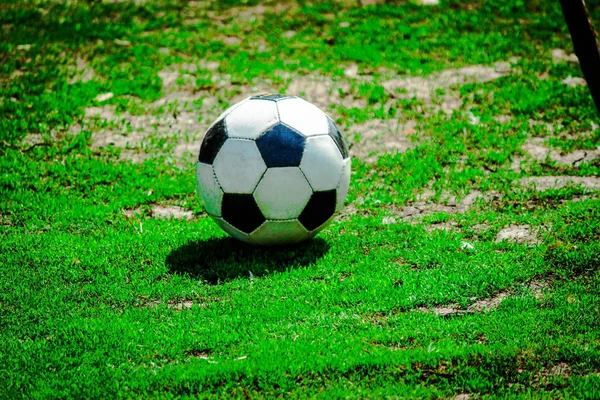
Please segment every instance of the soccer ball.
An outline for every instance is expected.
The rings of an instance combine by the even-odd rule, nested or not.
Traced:
[[[348,191],[350,176],[350,160],[347,147],[333,120],[314,105],[298,97],[275,94],[250,97],[232,106],[220,115],[207,131],[202,142],[199,154],[196,174],[199,192],[208,213],[219,226],[234,238],[253,244],[270,245],[296,243],[316,235],[342,207]]]

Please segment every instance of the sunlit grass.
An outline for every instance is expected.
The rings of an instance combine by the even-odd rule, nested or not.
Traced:
[[[301,3],[281,9],[275,3],[256,4],[181,2],[12,2],[0,6],[0,277],[0,398],[180,397],[452,397],[466,392],[474,397],[596,397],[600,390],[599,313],[600,217],[597,181],[538,190],[521,182],[524,177],[569,176],[598,178],[600,167],[597,157],[569,165],[531,156],[523,147],[533,138],[544,138],[549,150],[594,152],[599,144],[598,117],[585,86],[565,86],[564,78],[581,75],[577,63],[552,60],[552,48],[572,50],[557,4],[447,1],[431,8],[407,3],[360,7],[354,2]],[[150,123],[143,147],[96,146],[93,137],[105,131],[134,132],[126,116],[193,116],[195,123],[210,114],[208,107],[223,109],[250,86],[266,83],[284,92],[293,78],[312,74],[349,85],[347,95],[363,102],[361,108],[332,103],[329,110],[348,131],[372,120],[415,123],[408,151],[382,155],[370,161],[355,159],[346,210],[316,238],[293,248],[252,248],[230,239],[207,217],[195,191],[193,158],[173,155],[187,131],[160,136]],[[493,79],[439,88],[426,100],[384,88],[386,80],[425,76],[452,68],[509,61],[511,71]],[[181,77],[173,86],[189,96],[179,102],[159,103],[169,92],[158,74],[166,70],[194,75],[191,84]],[[193,212],[192,220],[155,218],[153,207],[168,204]],[[85,116],[88,108],[110,109],[114,120]],[[509,227],[527,235],[529,239],[500,240]],[[440,107],[454,95],[462,101],[447,114]],[[94,71],[86,80],[79,79],[81,64]],[[357,77],[344,76],[351,64],[357,64]],[[347,139],[360,146],[360,129]],[[110,92],[114,97],[102,102],[96,96]],[[473,192],[481,195],[464,206]],[[136,160],[126,152],[145,155]]]

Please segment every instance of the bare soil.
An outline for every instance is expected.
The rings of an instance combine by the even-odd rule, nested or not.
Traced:
[[[102,123],[104,128],[94,130],[92,140],[95,147],[112,145],[124,148],[121,156],[139,162],[152,155],[148,148],[152,146],[152,141],[167,138],[170,143],[174,143],[174,149],[165,149],[177,160],[197,152],[205,130],[221,111],[220,100],[234,103],[252,94],[278,92],[269,82],[256,82],[254,86],[235,87],[235,94],[231,93],[231,77],[217,72],[219,65],[216,61],[200,60],[196,63],[174,64],[159,73],[165,92],[164,97],[146,107],[147,111],[140,116],[126,112],[119,115],[113,105],[101,105],[113,95],[109,93],[100,95],[95,106],[89,107],[82,123],[71,127],[72,132],[79,132],[85,124]],[[395,98],[420,98],[433,110],[441,110],[450,113],[462,104],[454,87],[470,82],[486,82],[508,74],[511,70],[510,63],[496,63],[493,67],[477,66],[446,70],[424,77],[391,77],[382,84]],[[414,146],[418,128],[415,121],[389,120],[374,119],[365,123],[350,126],[345,133],[351,145],[351,155],[371,162],[384,153],[403,152]],[[372,80],[371,76],[360,76],[356,67],[350,64],[346,70],[346,79],[334,78],[312,74],[301,76],[283,76],[288,83],[286,93],[301,96],[336,117],[336,112],[331,105],[362,108],[366,106],[366,100],[353,93],[351,82]],[[93,80],[94,72],[84,59],[79,58],[70,70],[74,80]],[[214,71],[212,80],[213,88],[199,91],[195,90],[195,81],[198,68]],[[266,10],[263,6],[243,7],[243,12],[249,19],[260,18]],[[436,90],[441,88],[446,90],[444,101],[433,104],[432,100]]]
[[[538,236],[540,229],[535,227],[532,227],[528,225],[511,225],[499,231],[495,239],[496,242],[500,242],[505,241],[514,242],[523,244],[528,243],[536,245],[540,242]]]
[[[179,206],[171,205],[153,205],[150,211],[150,215],[154,218],[163,219],[175,218],[173,219],[183,219],[190,220],[194,217],[192,211],[183,208]],[[142,209],[137,208],[135,209],[124,210],[124,214],[128,217],[133,217],[142,214]]]
[[[502,301],[510,296],[511,292],[505,290],[497,293],[493,296],[489,298],[480,299],[475,301],[466,308],[461,308],[459,305],[455,304],[430,308],[422,307],[417,308],[416,310],[422,312],[432,312],[439,316],[448,317],[465,314],[482,313],[491,311],[497,308],[502,302]],[[535,279],[530,282],[523,285],[536,299],[540,300],[543,298],[544,294],[551,286],[550,281],[543,279]]]
[[[600,190],[600,177],[596,177],[592,176],[588,177],[574,176],[538,176],[536,177],[525,177],[521,179],[521,184],[524,186],[531,187],[539,191],[544,191],[550,189],[557,189],[562,188],[568,185],[579,185],[585,188],[597,190]]]
[[[531,138],[522,146],[523,150],[533,158],[539,161],[545,161],[547,158],[560,164],[571,165],[577,167],[582,163],[600,159],[600,148],[589,150],[576,150],[570,153],[562,153],[555,149],[547,147],[545,144],[547,140],[546,138]]]

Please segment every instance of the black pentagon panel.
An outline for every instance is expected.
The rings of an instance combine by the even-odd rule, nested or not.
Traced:
[[[253,96],[249,99],[252,100],[257,99],[264,100],[268,100],[277,102],[278,101],[290,98],[292,98],[295,96],[291,96],[279,94],[261,94],[259,95]]]
[[[222,208],[221,210],[223,219],[236,228],[245,233],[250,233],[257,228],[266,220],[251,194],[235,194],[225,193],[222,202]]]
[[[336,200],[336,190],[329,190],[327,191],[321,191],[313,193],[308,203],[298,218],[301,223],[307,230],[311,231],[317,228],[327,221],[335,212]]]
[[[268,167],[288,167],[299,166],[301,161],[305,145],[305,137],[285,124],[279,123],[268,130],[259,137],[256,141],[259,150],[265,162]]]
[[[198,159],[198,161],[208,164],[212,164],[218,152],[227,138],[227,133],[225,123],[225,119],[223,118],[211,127],[206,133],[202,142]]]
[[[348,158],[349,154],[347,146],[339,130],[334,122],[331,118],[327,117],[328,122],[329,126],[329,134],[332,138],[338,147],[343,158],[344,159]]]

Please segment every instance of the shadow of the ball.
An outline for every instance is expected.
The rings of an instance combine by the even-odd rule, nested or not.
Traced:
[[[218,284],[241,277],[249,278],[251,276],[260,277],[277,271],[282,272],[292,269],[310,266],[325,255],[329,249],[329,245],[325,240],[318,238],[309,239],[298,244],[273,247],[253,246],[229,237],[203,240],[188,243],[172,251],[166,258],[166,264],[172,274],[188,275],[193,278],[201,279],[210,284]]]

